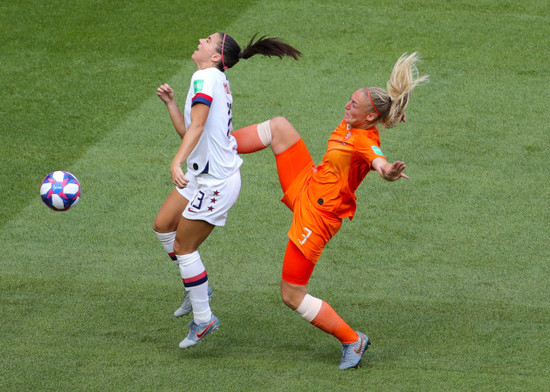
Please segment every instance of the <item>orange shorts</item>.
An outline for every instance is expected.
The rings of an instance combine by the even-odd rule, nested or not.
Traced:
[[[305,257],[315,263],[318,261],[325,246],[328,242],[339,230],[342,224],[342,220],[336,216],[324,213],[317,209],[313,203],[307,198],[305,192],[299,195],[294,204],[294,210],[292,223],[288,235],[289,239],[298,247]]]
[[[315,264],[320,257],[323,249],[326,244],[342,226],[342,220],[335,216],[319,210],[308,198],[305,191],[316,168],[304,142],[301,140],[293,146],[276,157],[279,176],[282,188],[285,193],[282,200],[293,212],[293,219],[291,227],[288,233],[289,238],[304,255],[309,260]]]
[[[312,274],[315,264],[306,258],[293,242],[289,240],[286,250],[282,270],[282,280],[292,284],[303,286],[307,285]]]

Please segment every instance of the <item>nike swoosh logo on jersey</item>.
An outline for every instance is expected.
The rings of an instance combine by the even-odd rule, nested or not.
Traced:
[[[197,212],[190,209],[192,208],[188,208],[188,212],[195,213]]]
[[[200,333],[198,332],[197,331],[196,336],[198,339],[202,339],[202,337],[207,333],[210,328],[215,322],[215,320],[212,320],[210,324],[204,329]]]

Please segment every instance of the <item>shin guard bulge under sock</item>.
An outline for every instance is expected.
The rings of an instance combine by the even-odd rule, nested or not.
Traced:
[[[189,254],[176,256],[180,267],[180,272],[185,288],[188,293],[192,306],[194,318],[196,323],[204,323],[209,321],[212,313],[210,308],[208,294],[208,277],[198,251]]]

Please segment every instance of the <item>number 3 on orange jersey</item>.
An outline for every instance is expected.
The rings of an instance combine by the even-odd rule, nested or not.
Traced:
[[[312,231],[308,228],[303,226],[304,232],[302,235],[302,240],[299,240],[300,244],[303,245],[305,243],[312,233]]]

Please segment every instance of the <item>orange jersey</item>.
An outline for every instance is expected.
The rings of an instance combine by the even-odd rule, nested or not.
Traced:
[[[290,186],[283,197],[283,201],[294,212],[292,225],[288,237],[297,245],[307,258],[315,262],[318,260],[325,245],[340,228],[342,219],[347,218],[353,219],[356,209],[356,197],[355,192],[362,181],[372,168],[371,164],[374,159],[379,157],[384,158],[380,145],[379,130],[375,127],[368,129],[348,129],[348,125],[343,120],[329,138],[327,151],[324,156],[321,164],[316,167],[310,166],[305,167]]]
[[[360,129],[349,129],[346,123],[342,122],[331,135],[328,142],[328,147],[321,164],[317,166],[317,170],[313,174],[307,189],[308,200],[317,203],[317,208],[335,215],[342,219],[348,217],[352,219],[356,210],[356,190],[367,174],[371,169],[371,163],[375,158],[384,157],[380,148],[379,130],[375,127],[366,130]]]

